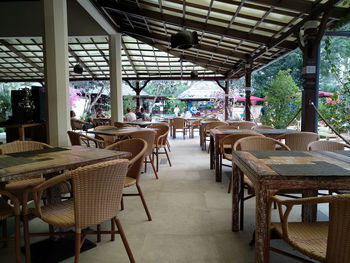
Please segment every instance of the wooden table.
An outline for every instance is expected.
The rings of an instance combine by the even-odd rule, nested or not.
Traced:
[[[88,133],[91,133],[99,135],[120,136],[123,136],[131,133],[134,132],[147,129],[148,130],[158,130],[155,128],[149,128],[131,127],[124,127],[122,128],[113,128],[109,129],[99,130],[88,131]]]
[[[255,131],[262,134],[267,137],[274,138],[281,135],[285,134],[298,132],[298,131],[291,129],[254,129],[254,131]]]
[[[97,125],[112,125],[111,123],[111,119],[109,118],[95,118],[93,119]]]
[[[19,138],[20,141],[24,141],[25,139],[25,128],[27,128],[32,127],[45,125],[45,123],[29,123],[25,124],[8,124],[0,125],[1,128],[18,128]]]
[[[141,127],[146,127],[153,124],[159,123],[160,122],[145,121],[134,121],[132,122],[124,122],[125,124],[136,125],[140,126]]]
[[[256,262],[267,262],[269,254],[267,241],[269,237],[269,225],[268,216],[269,210],[268,203],[271,196],[282,190],[335,190],[350,190],[350,151],[272,151],[246,152],[236,151],[232,153],[232,162],[237,168],[233,177],[232,196],[232,231],[239,231],[238,208],[239,196],[239,176],[235,176],[241,171],[253,182],[256,196],[256,235],[255,248]],[[304,221],[309,221],[315,218],[311,214],[312,210],[310,206],[304,208]]]
[[[68,169],[74,169],[79,167],[104,161],[122,158],[126,158],[130,156],[130,153],[126,152],[122,152],[79,146],[71,146],[69,147],[57,147],[52,149],[31,151],[29,152],[17,153],[6,155],[0,155],[0,183],[5,183],[12,179],[21,178],[28,176],[40,174],[48,174],[57,172]]]

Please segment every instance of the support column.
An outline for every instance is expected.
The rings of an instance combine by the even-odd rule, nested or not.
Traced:
[[[225,107],[224,105],[225,113],[225,121],[229,120],[228,119],[229,113],[228,108],[229,92],[229,80],[226,80],[225,83]]]
[[[304,43],[303,54],[303,77],[304,79],[302,97],[302,106],[301,129],[302,131],[317,132],[318,124],[317,117],[318,117],[314,109],[310,103],[311,100],[317,107],[318,101],[318,90],[319,60],[320,42],[318,36],[318,21],[310,20],[305,23],[304,28],[304,38],[300,41]]]
[[[140,83],[138,79],[136,82],[136,86],[135,90],[136,94],[136,104],[139,109],[141,105],[141,103],[140,92],[141,94]]]
[[[121,60],[121,34],[113,34],[109,36],[109,51],[110,81],[111,103],[111,120],[113,124],[116,121],[122,122],[123,118],[123,108],[122,87],[122,83]]]
[[[247,63],[245,66],[245,98],[246,96],[245,105],[245,120],[247,121],[251,121],[251,114],[249,109],[251,106],[251,102],[250,98],[251,94],[251,63]]]
[[[41,0],[42,6],[44,22],[43,38],[43,42],[45,73],[45,84],[47,96],[48,114],[47,128],[48,132],[48,144],[55,146],[67,146],[69,143],[67,132],[70,128],[69,101],[69,81],[68,46],[67,13],[67,5],[66,0]]]

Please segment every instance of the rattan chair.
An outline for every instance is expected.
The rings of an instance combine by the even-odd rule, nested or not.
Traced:
[[[0,241],[6,242],[9,240],[15,240],[15,255],[16,263],[22,262],[21,256],[20,245],[20,203],[18,199],[13,195],[9,192],[0,190],[0,221],[3,225],[3,233],[2,231],[3,236],[0,237]],[[14,237],[9,237],[7,234],[7,225],[6,220],[11,217],[15,217],[14,228]],[[11,201],[12,205],[8,205],[8,199]]]
[[[98,134],[100,135],[96,135],[96,139],[98,139],[103,140],[104,144],[104,147],[108,147],[107,146],[112,144],[117,140],[117,136],[105,135],[104,135]],[[99,126],[95,127],[95,130],[98,131],[111,129],[115,129],[115,126],[105,125],[101,126]]]
[[[172,136],[173,134],[173,139],[177,138],[176,137],[176,132],[180,132],[179,131],[183,133],[183,139],[185,139],[186,132],[186,128],[187,128],[185,123],[185,119],[184,118],[180,118],[176,117],[177,118],[173,118],[173,131]]]
[[[246,133],[232,134],[226,136],[220,141],[219,146],[219,172],[222,177],[222,167],[224,166],[231,167],[232,161],[232,151],[234,143],[238,140],[249,136],[264,136],[254,131],[251,131]],[[232,186],[232,179],[233,174],[232,173],[230,179],[229,183],[228,192],[229,194]],[[226,164],[223,163],[223,159],[224,159],[230,162],[230,165]],[[233,166],[232,170],[233,172],[234,168]]]
[[[292,132],[294,133],[284,134],[277,137],[275,139],[280,140],[284,139],[285,140],[285,144],[292,150],[297,151],[306,151],[308,146],[310,142],[318,141],[320,137],[318,134],[311,132]]]
[[[75,145],[82,146],[80,145],[85,145],[89,147],[92,147],[93,143],[96,148],[104,148],[104,141],[84,135],[83,134],[71,131],[67,131],[70,141],[73,146]]]
[[[239,122],[238,125],[239,129],[250,129],[255,126],[257,125],[253,122],[247,121],[241,121],[243,122]]]
[[[79,262],[80,249],[86,234],[98,234],[98,231],[86,231],[82,237],[82,230],[109,220],[111,220],[112,226],[112,230],[102,232],[110,234],[113,241],[116,233],[120,234],[129,258],[130,262],[135,262],[121,225],[117,216],[122,196],[125,179],[128,170],[129,160],[123,160],[113,160],[83,167],[65,173],[50,179],[43,183],[33,188],[31,191],[34,197],[35,205],[35,209],[31,212],[48,224],[58,227],[75,227],[75,263]],[[57,204],[53,204],[46,206],[41,206],[41,197],[44,190],[66,180],[72,180],[73,184],[73,198]],[[26,262],[30,262],[30,236],[38,236],[38,233],[29,233],[29,231],[25,231]],[[28,225],[28,221],[24,219],[24,224]],[[51,232],[50,236],[56,233]],[[117,231],[114,230],[117,225]]]
[[[147,148],[145,154],[145,174],[147,171],[147,165],[149,162],[152,166],[152,167],[157,180],[158,179],[158,175],[155,167],[154,164],[153,160],[151,156],[153,152],[153,147],[156,134],[156,132],[157,131],[144,129],[145,130],[142,130],[130,133],[129,136],[131,138],[139,138],[144,139],[147,143]]]
[[[190,123],[189,130],[189,136],[192,138],[194,138],[194,131],[196,128],[199,132],[200,124],[200,120],[198,119],[199,120],[195,120]]]
[[[275,129],[271,126],[263,125],[256,125],[251,128],[252,130],[261,129]]]
[[[129,159],[130,162],[127,175],[125,181],[124,188],[129,187],[135,185],[138,191],[136,194],[132,193],[123,193],[123,196],[140,196],[143,205],[147,215],[149,221],[153,220],[152,219],[142,192],[139,183],[143,162],[147,148],[147,142],[144,140],[139,138],[130,139],[121,141],[108,146],[106,149],[111,150],[123,151],[132,153]],[[123,197],[121,201],[121,209],[124,210]]]
[[[18,178],[20,179],[14,179],[8,182],[5,186],[5,190],[15,194],[16,196],[20,197],[20,201],[27,200],[27,198],[23,195],[26,188],[35,186],[41,183],[45,180],[42,175],[34,175],[29,177],[27,175],[25,179]],[[11,142],[6,144],[0,145],[0,155],[21,152],[39,150],[53,148],[53,147],[47,144],[41,142],[31,141],[17,141]]]
[[[135,124],[136,125],[132,125],[121,122],[114,122],[114,126],[118,128],[131,127],[135,127],[135,126],[139,127],[139,125]]]
[[[237,140],[233,146],[234,151],[240,150],[238,151],[273,151],[277,149],[278,146],[282,150],[290,150],[290,148],[284,144],[277,140],[263,136],[250,136]],[[254,196],[255,196],[254,191],[254,185],[247,176],[241,174],[241,178],[240,201],[240,229],[243,230],[244,218],[244,201]],[[248,186],[248,196],[244,198],[244,186]],[[237,175],[232,175],[235,176]]]
[[[204,130],[204,148],[206,151],[206,142],[208,141],[210,142],[211,141],[207,138],[210,138],[210,130],[215,128],[219,126],[227,126],[227,123],[218,121],[214,121],[210,123],[208,123],[206,124]],[[210,143],[209,142],[208,152],[209,152],[210,147]]]
[[[169,123],[167,122],[159,122],[155,124],[160,125],[164,125],[168,127],[169,127],[169,132],[171,132],[171,128]],[[167,136],[166,143],[167,147],[169,151],[170,152],[171,152],[170,145],[168,138]]]
[[[153,146],[153,151],[152,156],[153,158],[155,154],[156,156],[156,169],[158,173],[159,167],[159,155],[161,154],[165,154],[166,156],[170,167],[172,166],[171,163],[168,153],[166,149],[166,144],[169,131],[169,126],[166,126],[162,124],[153,124],[148,127],[150,128],[155,128],[157,129],[157,133],[155,137],[155,140]],[[164,151],[160,151],[163,147]]]
[[[316,141],[308,144],[307,149],[310,150],[314,151],[314,150],[318,151],[322,150],[331,151],[339,150],[343,150],[346,148],[350,148],[350,146],[348,145],[337,142],[331,141]]]
[[[350,195],[338,195],[332,196],[308,198],[304,198],[288,200],[281,200],[275,196],[271,197],[271,201],[277,201],[280,218],[280,223],[271,223],[271,230],[279,235],[285,241],[298,251],[315,260],[328,263],[348,263],[350,259]],[[294,205],[318,204],[321,203],[329,203],[329,222],[288,222],[289,215]],[[269,241],[269,250],[298,259],[304,262],[311,262],[297,256],[270,246]]]

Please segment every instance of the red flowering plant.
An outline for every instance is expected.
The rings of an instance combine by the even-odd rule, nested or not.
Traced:
[[[216,91],[214,94],[213,98],[210,99],[210,101],[213,106],[214,112],[212,113],[216,115],[215,116],[219,118],[225,115],[225,96],[226,96],[223,91]],[[238,97],[236,93],[233,89],[229,89],[228,100],[228,111],[230,116],[231,107],[236,101],[237,97]]]
[[[75,109],[76,105],[75,103],[79,100],[81,95],[80,91],[74,88],[70,87],[69,89],[70,95],[69,100],[70,98],[70,107]]]

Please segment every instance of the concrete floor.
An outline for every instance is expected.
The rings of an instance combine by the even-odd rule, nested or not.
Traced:
[[[174,140],[170,139],[171,147],[170,156],[173,166],[169,167],[165,160],[162,160],[159,172],[159,180],[156,180],[154,175],[149,168],[147,174],[142,175],[141,184],[153,221],[147,221],[146,214],[138,197],[128,197],[124,198],[125,210],[120,212],[119,216],[136,261],[145,263],[152,262],[195,262],[230,262],[241,263],[254,262],[254,248],[248,247],[254,230],[255,210],[255,198],[248,200],[245,204],[245,230],[235,233],[231,232],[231,195],[227,193],[228,177],[230,173],[229,168],[225,168],[225,174],[223,183],[215,183],[214,170],[209,170],[209,155],[200,149],[198,135],[193,139],[187,139],[178,138]],[[109,241],[109,236],[105,235],[97,247],[85,252],[81,253],[80,262],[129,262],[120,238],[117,234],[115,242]],[[7,248],[0,249],[0,262],[14,262],[12,241]],[[36,219],[30,222],[30,231],[47,231],[47,225]],[[296,262],[288,258],[271,253],[271,262]],[[282,241],[273,241],[277,246],[289,249]],[[90,236],[90,241],[96,241],[96,236]],[[73,262],[75,258],[71,258],[63,262]],[[273,219],[277,219],[277,212],[274,211]],[[299,210],[292,217],[299,217]],[[31,242],[37,242],[34,237]],[[104,227],[109,227],[108,223]]]

